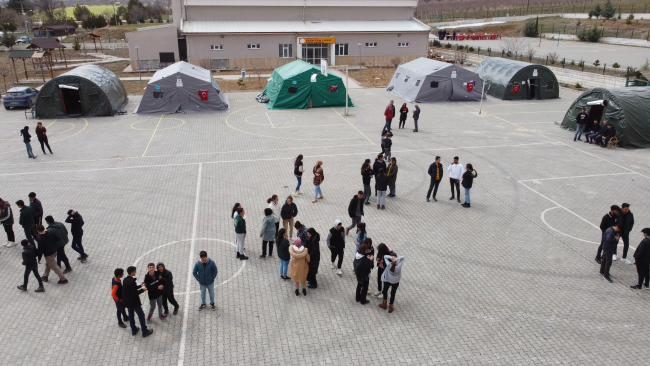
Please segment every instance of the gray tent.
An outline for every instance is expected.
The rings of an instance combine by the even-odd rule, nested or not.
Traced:
[[[621,145],[633,148],[650,148],[650,87],[629,87],[627,88],[596,88],[590,89],[579,96],[569,108],[562,122],[562,127],[575,132],[576,126],[576,116],[581,112],[581,108],[585,108],[590,117],[590,122],[597,120],[601,122],[606,120],[615,127]]]
[[[402,99],[412,103],[452,101],[480,101],[482,92],[482,83],[477,74],[452,64],[425,58],[420,58],[398,66],[396,71],[387,89],[394,94]]]
[[[184,112],[202,112],[229,111],[229,102],[227,97],[222,91],[210,71],[186,62],[181,61],[156,72],[148,83],[141,101],[134,113],[141,114],[168,114],[175,113],[180,109]]]
[[[475,71],[480,75],[481,79],[486,79],[486,94],[505,100],[542,99],[546,99],[559,98],[559,87],[557,79],[552,71],[545,66],[534,64],[498,57],[492,57],[483,61],[476,67]]]
[[[122,83],[113,72],[103,67],[95,65],[84,65],[60,75],[52,79],[42,86],[38,94],[35,109],[35,115],[39,118],[57,118],[65,116],[114,116],[127,102],[127,96],[126,91]]]

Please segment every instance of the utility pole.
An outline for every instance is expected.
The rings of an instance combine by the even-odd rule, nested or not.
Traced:
[[[25,28],[26,36],[29,37],[29,32],[28,25],[26,17],[27,12],[24,11],[23,3],[21,1],[21,13],[22,13],[25,25]]]
[[[137,55],[137,59],[138,63],[137,66],[139,74],[140,81],[142,81],[141,76],[141,71],[139,65],[139,47],[136,45],[135,47]]]

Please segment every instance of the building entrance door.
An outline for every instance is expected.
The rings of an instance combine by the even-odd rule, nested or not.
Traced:
[[[302,60],[311,64],[320,65],[321,59],[325,59],[329,62],[329,44],[302,44]]]

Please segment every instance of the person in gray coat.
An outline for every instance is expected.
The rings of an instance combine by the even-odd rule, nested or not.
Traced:
[[[263,220],[261,229],[260,236],[263,240],[263,248],[262,255],[258,258],[262,259],[266,259],[267,247],[267,243],[269,248],[269,257],[272,257],[273,251],[273,247],[276,234],[275,217],[272,208],[265,208],[264,212],[265,216]]]
[[[420,109],[418,105],[416,104],[414,107],[413,114],[414,124],[415,128],[414,128],[413,132],[418,132],[418,122],[420,113]]]
[[[383,301],[379,305],[380,308],[384,309],[388,308],[389,313],[394,312],[394,303],[395,295],[401,279],[401,270],[405,256],[385,255],[384,258],[386,268],[382,274],[382,278],[381,279],[384,285],[383,294]],[[387,306],[387,296],[389,287],[392,287],[390,301]]]

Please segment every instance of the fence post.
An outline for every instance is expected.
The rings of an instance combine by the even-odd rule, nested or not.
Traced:
[[[603,69],[603,75],[605,75],[606,64],[605,62]]]
[[[618,37],[619,29],[617,26],[616,37],[617,39]]]
[[[563,70],[565,68],[566,60],[567,59],[563,58],[562,64]]]
[[[650,38],[650,30],[649,30],[647,35],[646,40],[647,42]]]
[[[634,29],[633,27],[631,35],[631,39],[633,39]]]
[[[563,34],[566,34],[566,29],[567,25],[565,25],[564,29]]]
[[[545,66],[549,65],[548,64],[548,55],[546,58],[546,65]]]
[[[603,25],[601,33],[601,37],[604,37],[604,27]]]
[[[584,70],[585,62],[583,61],[581,61],[582,70],[580,71],[584,72]]]
[[[554,31],[554,23],[552,27],[552,32],[551,32],[553,35]]]

